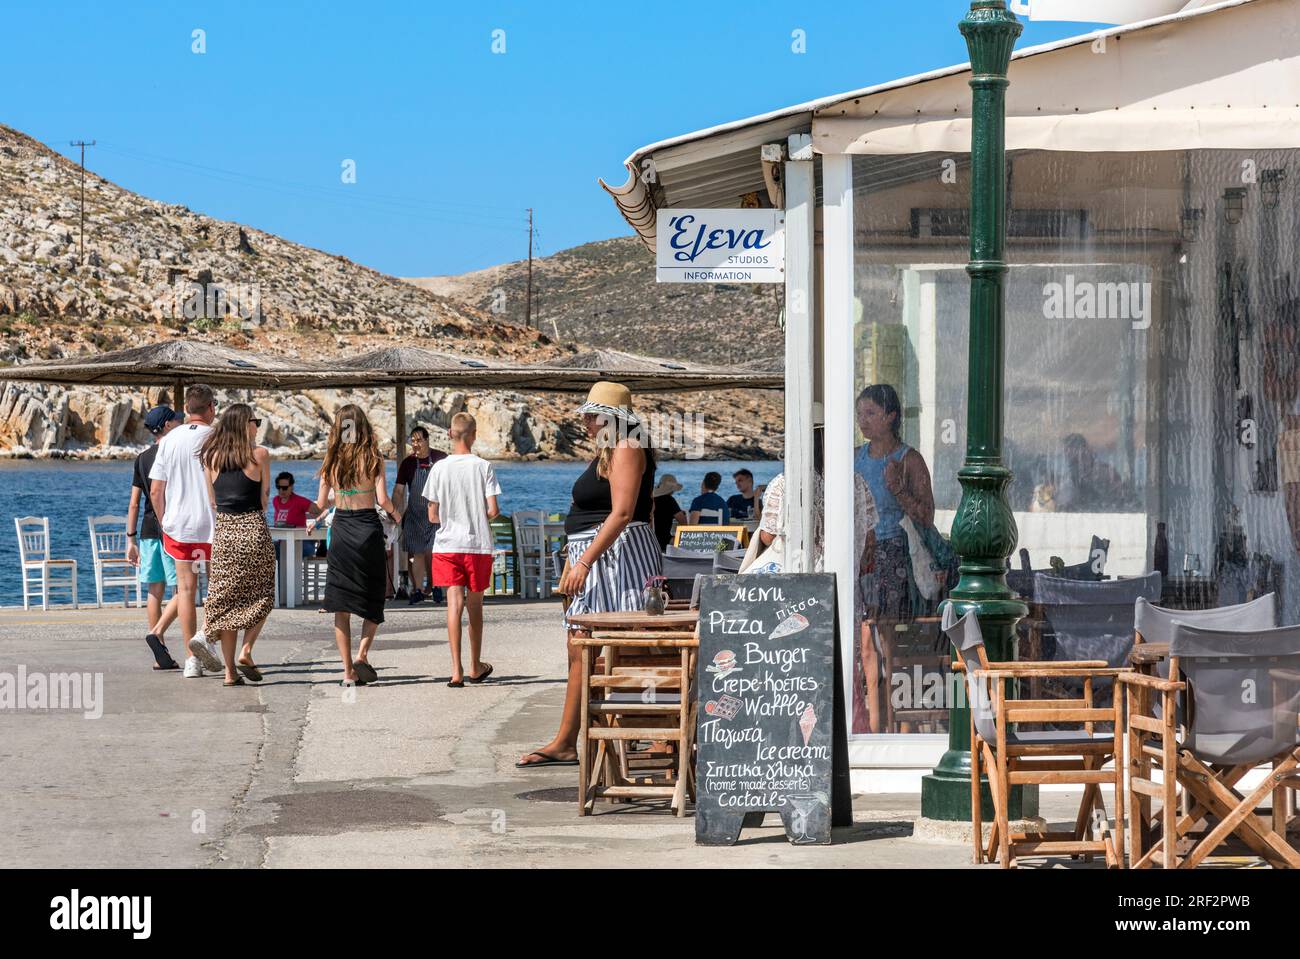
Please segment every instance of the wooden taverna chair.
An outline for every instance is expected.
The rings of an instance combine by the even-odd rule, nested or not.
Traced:
[[[698,634],[687,631],[607,631],[569,639],[582,650],[582,672],[579,741],[579,793],[580,815],[592,813],[597,799],[623,800],[643,798],[667,798],[676,816],[685,816],[687,799],[694,796],[693,746],[696,716],[693,681],[698,645]],[[652,744],[669,744],[665,750]]]
[[[1173,622],[1167,678],[1130,674],[1119,677],[1128,698],[1128,742],[1131,821],[1138,821],[1142,814],[1141,797],[1161,799],[1161,834],[1145,849],[1141,830],[1130,829],[1130,865],[1134,867],[1195,868],[1232,836],[1275,867],[1300,867],[1300,854],[1286,841],[1288,790],[1300,787],[1300,717],[1300,626],[1241,630],[1200,627]],[[1257,787],[1247,790],[1239,785],[1251,771],[1266,763],[1273,768]],[[1272,814],[1265,819],[1256,810],[1271,794]],[[1187,812],[1179,810],[1177,787],[1185,789]],[[1179,840],[1190,841],[1190,847],[1180,856]],[[1194,829],[1206,830],[1191,839]]]
[[[975,863],[998,860],[1004,868],[1015,867],[1017,856],[1104,856],[1108,867],[1119,867],[1123,846],[1122,804],[1125,771],[1121,762],[1108,772],[1103,767],[1121,753],[1123,736],[1119,696],[1106,708],[1094,708],[1092,694],[1094,679],[1115,677],[1127,670],[1109,667],[1105,661],[989,662],[978,620],[973,612],[961,616],[951,603],[944,610],[943,628],[956,648],[959,658],[953,667],[965,673],[971,720],[971,793],[972,827]],[[1010,833],[1008,798],[1012,786],[1034,784],[1083,784],[1084,791],[1073,831]],[[1049,676],[1081,681],[1082,693],[1078,699],[1016,700],[1008,696],[1010,681]],[[980,798],[981,777],[987,774],[996,819],[986,848],[983,843]],[[1112,835],[1101,793],[1104,783],[1114,786],[1117,812]],[[1023,731],[1016,728],[1020,724],[1076,725],[1082,729]],[[1112,732],[1094,732],[1094,723],[1114,722]]]

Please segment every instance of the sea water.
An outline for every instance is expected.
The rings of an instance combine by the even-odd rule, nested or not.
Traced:
[[[49,517],[53,557],[77,559],[80,602],[93,604],[95,593],[87,517],[94,515],[125,515],[130,501],[132,465],[131,461],[0,460],[0,606],[21,605],[22,599],[15,518],[28,516]],[[582,462],[498,462],[493,465],[503,489],[500,505],[504,514],[520,509],[542,509],[550,513],[568,511],[573,483],[587,466]],[[783,469],[779,461],[746,462],[693,460],[660,462],[658,474],[672,473],[685,488],[676,497],[685,510],[707,472],[716,471],[724,477],[719,492],[725,498],[736,492],[731,474],[747,467],[760,485],[768,482]],[[316,499],[320,461],[296,460],[272,463],[272,477],[285,469],[295,475],[295,492]],[[106,602],[121,601],[121,589],[106,592]],[[391,461],[387,467],[390,491],[397,467]],[[66,602],[64,593],[54,593],[56,603]]]

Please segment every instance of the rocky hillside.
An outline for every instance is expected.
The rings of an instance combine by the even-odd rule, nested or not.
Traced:
[[[656,283],[653,257],[636,237],[623,237],[586,244],[533,260],[533,325],[553,338],[578,341],[645,354],[727,364],[762,360],[779,367],[783,359],[784,341],[778,322],[784,299],[779,285],[684,285]],[[463,275],[407,279],[416,286],[471,305],[516,324],[524,322],[528,261],[519,261]]]
[[[87,171],[84,261],[79,251],[79,167],[20,132],[0,124],[0,364],[110,350],[182,335],[268,353],[315,359],[334,353],[354,353],[396,343],[534,363],[573,353],[587,345],[566,335],[564,342],[477,307],[244,225],[219,220],[132,193]],[[146,440],[140,417],[167,392],[9,384],[0,391],[0,455],[124,456]],[[409,390],[408,414],[434,427],[462,408],[478,415],[483,455],[536,458],[585,456],[586,443],[572,417],[573,397],[486,391]],[[780,455],[780,394],[683,394],[642,403],[647,412],[681,413],[708,409],[705,455],[716,457]],[[264,415],[263,440],[282,456],[317,456],[335,408],[347,401],[370,408],[383,435],[392,442],[392,395],[386,391],[307,391],[289,396],[256,396]]]

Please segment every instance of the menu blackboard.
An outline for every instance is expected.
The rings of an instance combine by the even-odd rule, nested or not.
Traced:
[[[789,840],[797,844],[830,843],[833,817],[836,825],[850,822],[846,739],[842,693],[838,682],[835,577],[831,574],[787,574],[704,579],[701,592],[696,776],[696,843],[710,845],[734,845],[744,825],[760,821],[762,812],[779,812]]]
[[[747,545],[747,527],[740,526],[700,525],[702,526],[681,526],[677,528],[674,544],[683,549],[711,554],[719,550],[719,544],[728,551]]]

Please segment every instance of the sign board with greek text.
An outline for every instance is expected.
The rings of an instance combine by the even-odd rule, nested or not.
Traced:
[[[831,573],[709,577],[702,582],[699,625],[695,842],[706,845],[734,845],[744,825],[758,825],[766,812],[779,813],[789,841],[796,844],[829,844],[832,825],[851,824],[846,735],[842,689],[839,681],[835,578]]]
[[[656,256],[656,277],[658,282],[681,283],[784,283],[785,238],[784,233],[784,211],[771,209],[662,209],[657,211]]]
[[[712,554],[721,549],[732,550],[748,546],[749,532],[745,525],[704,525],[692,526],[688,525],[675,527],[674,545],[691,551]]]

